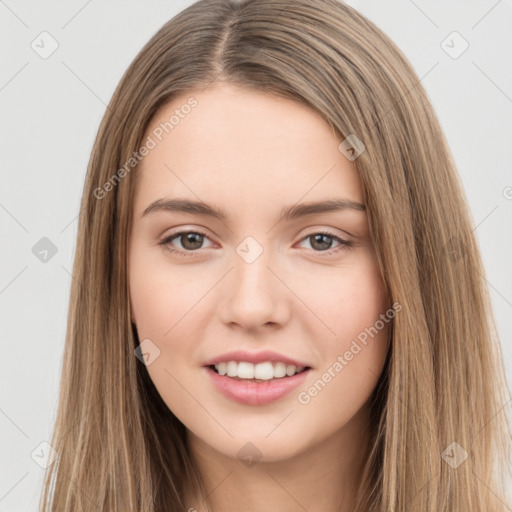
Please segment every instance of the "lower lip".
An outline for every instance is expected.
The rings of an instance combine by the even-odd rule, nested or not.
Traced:
[[[219,391],[229,398],[241,403],[251,405],[261,405],[273,402],[285,396],[298,386],[303,383],[310,369],[307,369],[293,376],[275,379],[265,382],[254,382],[234,379],[227,376],[221,376],[209,367],[204,367],[212,381]]]

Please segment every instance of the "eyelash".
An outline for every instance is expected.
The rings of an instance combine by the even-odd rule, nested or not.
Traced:
[[[163,240],[159,241],[158,245],[162,246],[167,251],[181,257],[193,257],[198,250],[188,251],[176,250],[169,245],[171,241],[185,234],[196,234],[208,238],[206,234],[202,232],[194,230],[190,230],[188,231],[181,231],[164,238]],[[347,250],[353,246],[353,242],[341,238],[327,231],[318,231],[310,234],[302,238],[301,242],[316,235],[323,235],[333,239],[340,244],[335,250],[316,251],[312,252],[331,255],[342,251]]]

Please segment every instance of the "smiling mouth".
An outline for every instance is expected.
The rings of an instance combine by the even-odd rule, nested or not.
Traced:
[[[296,368],[295,374],[290,375],[286,375],[278,377],[273,377],[269,379],[244,378],[236,376],[230,376],[226,374],[222,375],[219,372],[215,367],[215,365],[209,365],[208,368],[217,374],[224,377],[234,380],[242,381],[246,382],[265,383],[285,380],[294,377],[311,369],[312,368],[308,366]]]

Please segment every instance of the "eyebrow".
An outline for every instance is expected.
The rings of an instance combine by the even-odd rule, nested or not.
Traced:
[[[348,210],[364,212],[366,208],[364,204],[347,199],[334,199],[315,202],[310,202],[293,205],[285,207],[281,210],[281,219],[287,221],[311,215]],[[150,204],[144,211],[141,218],[151,213],[163,211],[194,214],[202,216],[215,218],[221,221],[226,221],[228,216],[223,210],[204,202],[185,199],[158,199]]]

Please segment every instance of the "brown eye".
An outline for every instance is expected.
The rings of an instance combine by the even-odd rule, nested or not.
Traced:
[[[200,248],[203,242],[203,235],[194,232],[191,232],[178,235],[180,241],[183,247],[188,250],[195,250]]]
[[[333,241],[337,242],[338,246],[332,251],[327,253],[330,254],[346,249],[352,246],[353,242],[343,239],[337,236],[332,233],[326,232],[318,232],[307,236],[302,240],[310,240],[310,244],[314,251],[315,252],[325,252],[329,251],[332,247]]]
[[[205,238],[207,238],[206,234],[194,231],[181,231],[163,239],[159,244],[160,245],[170,252],[182,256],[192,256],[194,252],[200,250]],[[177,239],[182,247],[176,247],[173,243]]]
[[[310,235],[309,238],[312,242],[311,244],[313,248],[323,251],[331,248],[333,240],[333,238],[323,234],[318,234]]]

